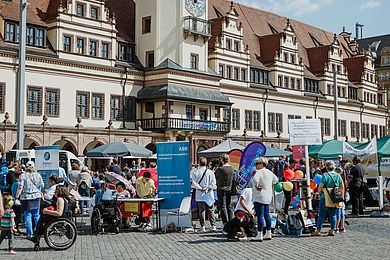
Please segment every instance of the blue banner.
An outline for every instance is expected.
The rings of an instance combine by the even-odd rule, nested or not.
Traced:
[[[58,176],[59,174],[59,146],[36,146],[35,149],[35,158],[36,168],[37,170],[41,175],[45,185],[45,189],[49,189],[48,179],[50,175],[54,174]]]
[[[161,204],[161,209],[175,209],[179,208],[183,198],[190,195],[190,151],[189,142],[168,142],[164,143],[157,143],[156,147],[157,151],[158,179],[158,196],[165,199]]]

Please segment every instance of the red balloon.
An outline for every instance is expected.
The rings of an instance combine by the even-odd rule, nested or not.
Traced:
[[[283,174],[284,179],[289,181],[293,179],[294,177],[294,171],[290,169],[286,169]]]
[[[300,170],[298,170],[294,172],[294,178],[299,179],[303,178],[304,175],[302,171]]]
[[[293,203],[296,199],[296,197],[293,197],[291,200]]]
[[[310,183],[310,188],[314,190],[315,189],[317,188],[317,185],[314,180],[311,180]]]

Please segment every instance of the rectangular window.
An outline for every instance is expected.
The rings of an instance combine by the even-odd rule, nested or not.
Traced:
[[[238,41],[234,41],[234,51],[238,52],[239,50],[239,42]]]
[[[193,119],[193,106],[191,105],[186,105],[186,118],[189,119]]]
[[[369,126],[369,124],[363,123],[362,126],[362,137],[365,138],[369,138],[369,129],[370,131]]]
[[[291,77],[290,80],[290,85],[292,89],[295,89],[295,78]]]
[[[5,41],[12,42],[16,42],[16,33],[15,28],[16,30],[16,24],[12,23],[6,22],[6,28],[5,37]]]
[[[45,34],[43,29],[36,28],[35,33],[35,46],[42,47],[46,46],[45,45]]]
[[[245,128],[248,130],[252,130],[252,122],[253,112],[251,111],[245,110]]]
[[[119,45],[119,55],[118,59],[122,61],[133,62],[133,50],[134,50],[132,46],[127,44],[121,43]]]
[[[340,120],[339,118],[338,123],[338,136],[343,137],[345,137],[347,135],[346,132],[346,120]]]
[[[288,62],[288,58],[289,54],[285,52],[284,53],[284,61],[287,63]]]
[[[239,80],[239,68],[235,67],[234,68],[234,80]]]
[[[89,114],[90,98],[90,94],[89,92],[85,92],[77,91],[76,94],[76,117],[87,118],[89,118]]]
[[[152,102],[148,102],[146,103],[145,104],[145,112],[150,113],[154,113],[154,103]]]
[[[231,66],[227,66],[226,69],[226,77],[229,79],[233,78],[232,77],[232,67]]]
[[[378,126],[376,125],[371,124],[371,138],[378,137]]]
[[[220,64],[219,67],[219,75],[223,77],[224,77],[224,65]]]
[[[208,110],[206,109],[200,109],[199,112],[199,116],[200,120],[204,120],[202,121],[208,120]]]
[[[96,56],[97,54],[97,42],[95,41],[91,41],[90,39],[89,44],[89,55],[92,56]]]
[[[66,52],[71,52],[71,37],[67,36],[64,36],[63,39],[63,50]]]
[[[380,138],[381,138],[385,136],[386,136],[386,127],[381,125],[380,127],[379,125],[380,134]]]
[[[275,130],[278,131],[283,132],[283,115],[280,113],[276,113],[275,116],[276,114],[275,126]]]
[[[253,130],[256,131],[260,131],[260,124],[261,126],[260,122],[261,116],[260,111],[254,111],[253,114]]]
[[[49,117],[58,117],[59,115],[60,94],[60,90],[58,89],[46,88],[45,93],[45,114]]]
[[[238,109],[232,109],[232,129],[239,130],[240,128],[240,110]]]
[[[359,137],[360,135],[360,131],[359,122],[357,122],[351,121],[351,137],[354,138]]]
[[[283,78],[280,74],[278,77],[278,86],[281,87],[283,86]]]
[[[271,132],[275,132],[275,113],[268,113],[268,131]]]
[[[246,69],[241,69],[241,81],[246,81]]]
[[[200,55],[191,53],[190,59],[191,59],[190,61],[191,65],[191,69],[195,69],[198,70],[199,68],[199,56]]]
[[[85,43],[84,45],[85,40],[83,39],[77,39],[77,53],[80,54],[84,54],[84,49]]]
[[[150,68],[150,67],[154,67],[154,51],[149,51],[147,52],[146,53],[146,66]]]
[[[0,113],[4,113],[5,111],[6,92],[6,84],[4,83],[0,83]]]
[[[42,88],[40,87],[27,86],[27,115],[32,116],[38,116],[42,115]]]
[[[231,118],[230,109],[223,109],[223,122],[227,122],[229,123],[231,122]]]
[[[294,58],[296,58],[295,54],[291,54],[290,57],[291,63],[295,64],[296,63],[296,59]]]
[[[289,87],[289,77],[285,76],[284,79],[284,87],[287,88]]]
[[[121,120],[122,118],[122,97],[118,95],[111,95],[110,108],[110,115],[111,119],[116,120]]]
[[[330,136],[330,119],[328,118],[319,118],[321,122],[321,129],[322,135],[329,136]]]
[[[94,7],[91,7],[91,9],[90,13],[91,19],[97,20],[98,18],[98,8]]]
[[[84,5],[79,3],[77,3],[76,8],[76,15],[80,17],[83,17],[84,15]]]
[[[232,41],[230,39],[226,39],[226,49],[231,50],[232,46]]]
[[[358,100],[358,90],[357,88],[349,87],[348,88],[348,98],[352,100]]]
[[[142,20],[142,34],[150,33],[151,31],[151,16],[147,17],[143,17]]]
[[[105,59],[109,58],[109,44],[107,43],[102,43],[101,48],[101,54],[102,58],[107,58]]]
[[[27,45],[34,45],[34,35],[35,29],[32,27],[27,27],[26,42]]]
[[[100,120],[104,119],[104,103],[105,105],[104,98],[104,94],[100,94],[94,93],[92,94],[91,103],[91,118],[94,119],[100,119]]]
[[[296,79],[296,86],[299,91],[301,88],[301,79]]]

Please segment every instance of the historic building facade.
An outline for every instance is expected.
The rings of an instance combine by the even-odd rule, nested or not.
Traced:
[[[375,58],[370,51],[360,51],[356,43],[347,32],[335,35],[303,23],[243,5],[223,0],[40,0],[30,2],[27,11],[26,108],[25,120],[26,124],[25,147],[57,144],[79,156],[99,145],[115,141],[132,141],[155,151],[155,142],[174,140],[187,140],[191,142],[192,161],[196,161],[196,152],[214,146],[228,136],[244,144],[252,140],[260,140],[284,149],[288,141],[288,118],[320,118],[324,139],[338,138],[361,142],[386,134],[388,117],[386,100],[388,96],[384,88],[379,88],[375,70]],[[16,137],[17,51],[19,39],[18,20],[19,0],[0,0],[0,115],[5,119],[0,127],[0,151],[7,151],[15,147]],[[333,71],[336,71],[339,106],[339,117],[337,134],[334,129],[333,114]]]

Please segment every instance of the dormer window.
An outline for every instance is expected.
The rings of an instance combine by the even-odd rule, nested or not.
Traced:
[[[80,17],[84,17],[84,5],[80,3],[77,3],[76,8],[76,15]]]
[[[127,44],[123,43],[119,43],[118,58],[118,60],[123,61],[129,62],[133,62],[133,55],[134,51],[133,46],[131,46]]]
[[[290,57],[291,63],[294,64],[296,63],[296,58],[295,54],[291,54]]]
[[[91,19],[98,20],[98,8],[94,7],[91,7],[90,14]]]
[[[226,49],[231,50],[232,48],[232,41],[230,39],[226,39]]]
[[[239,41],[234,41],[234,51],[239,52]]]
[[[26,44],[29,46],[41,47],[45,47],[45,30],[41,28],[28,25],[26,31]],[[4,33],[6,42],[17,43],[19,43],[19,25],[15,22],[8,22],[8,20],[5,24],[5,31]]]
[[[287,64],[288,60],[288,55],[289,57],[288,53],[285,52],[284,55],[284,62],[286,62]]]

